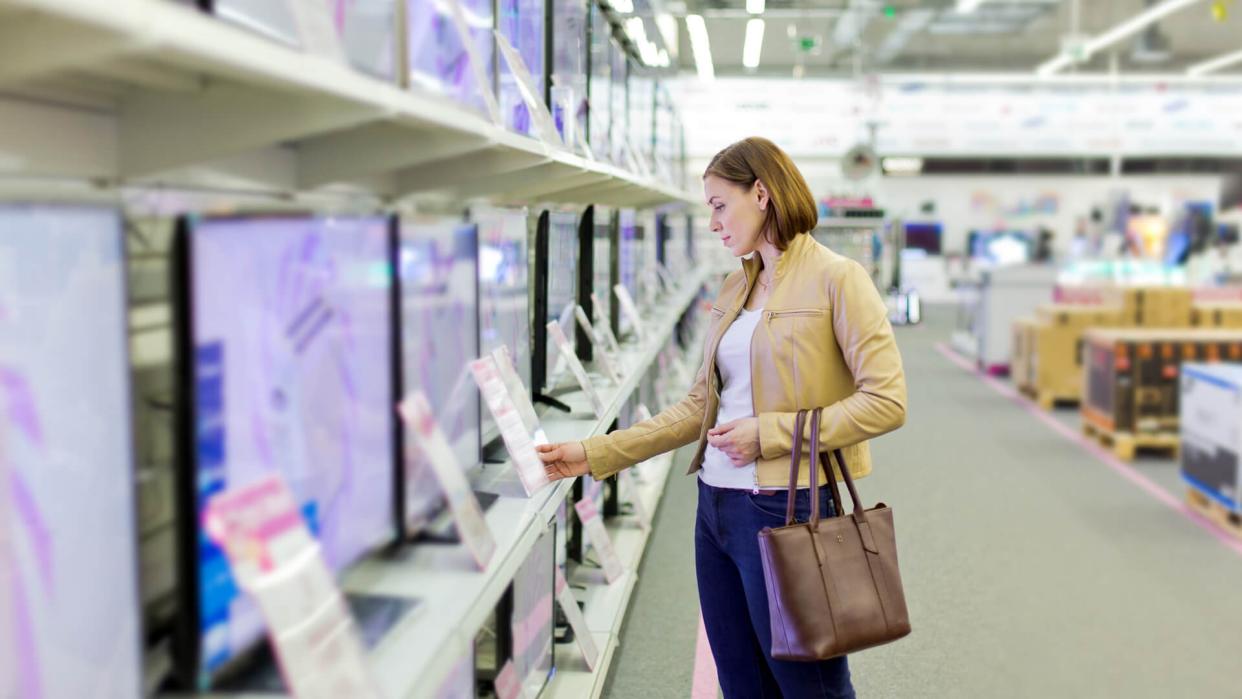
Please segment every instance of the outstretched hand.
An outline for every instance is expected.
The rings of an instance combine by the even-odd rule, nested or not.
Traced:
[[[540,458],[544,462],[545,472],[548,478],[552,481],[586,475],[590,472],[584,447],[581,442],[566,442],[557,444],[548,444],[537,446],[536,450]]]

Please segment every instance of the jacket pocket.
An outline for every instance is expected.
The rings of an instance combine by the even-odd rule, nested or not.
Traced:
[[[712,306],[711,311],[711,315],[713,319],[719,319],[723,317],[726,313],[725,309],[721,308],[717,306]]]
[[[765,311],[766,320],[770,321],[775,319],[788,318],[817,317],[823,317],[826,313],[825,309],[819,308],[811,308],[809,309],[793,309],[773,311]]]

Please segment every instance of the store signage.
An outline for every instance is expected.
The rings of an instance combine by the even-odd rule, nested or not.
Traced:
[[[444,492],[462,542],[471,553],[479,569],[484,570],[496,550],[495,539],[487,523],[482,509],[454,453],[436,419],[425,394],[421,391],[414,391],[398,407],[398,411],[417,447],[422,453]]]

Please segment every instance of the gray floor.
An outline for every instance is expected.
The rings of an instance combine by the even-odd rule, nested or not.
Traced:
[[[933,313],[925,326],[898,331],[911,391],[907,427],[873,444],[877,471],[859,484],[864,499],[885,501],[895,508],[903,573],[915,632],[906,640],[850,658],[860,697],[1242,697],[1242,557],[1191,522],[942,357],[934,346],[948,337],[950,315]],[[692,557],[693,479],[674,476],[663,500],[606,696],[619,699],[690,696],[698,609]],[[1174,461],[1142,457],[1134,468],[1181,498]],[[1062,410],[1057,418],[1076,426],[1074,410]]]

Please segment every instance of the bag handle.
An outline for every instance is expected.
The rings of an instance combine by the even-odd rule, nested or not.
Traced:
[[[787,506],[785,526],[791,526],[795,523],[796,495],[797,479],[801,458],[803,431],[805,427],[807,414],[807,410],[801,410],[796,413],[790,467],[789,488],[787,492]]]

